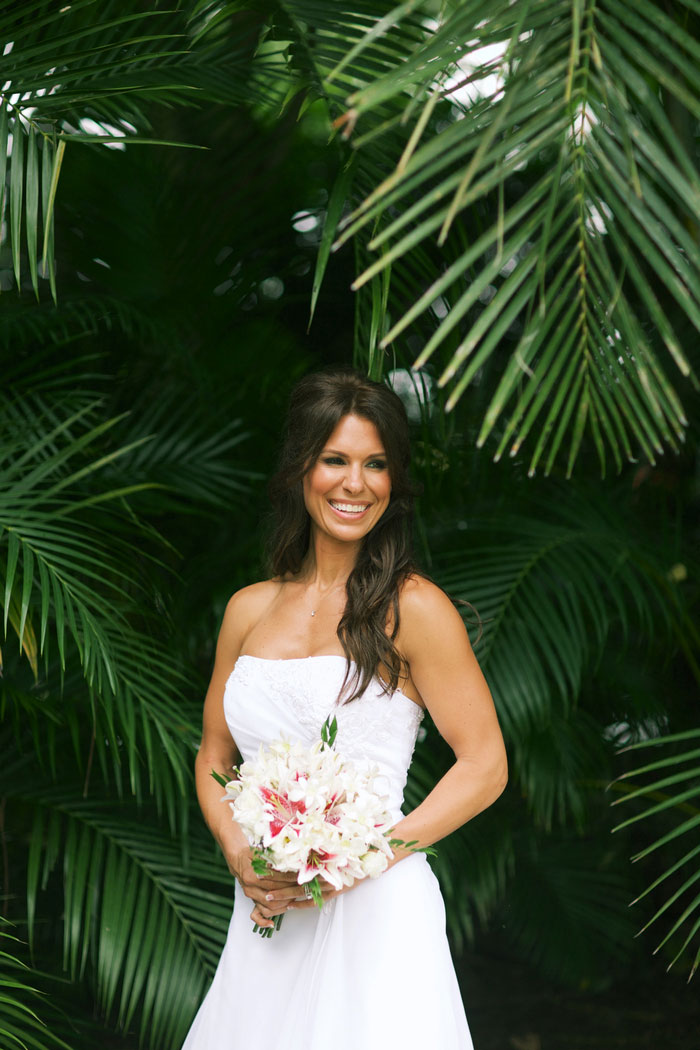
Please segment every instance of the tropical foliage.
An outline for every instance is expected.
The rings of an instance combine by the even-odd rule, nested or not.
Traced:
[[[689,552],[696,492],[698,295],[697,6],[640,2],[389,4],[303,0],[153,5],[35,0],[0,11],[5,48],[0,127],[4,223],[0,251],[2,394],[0,417],[0,598],[3,608],[0,826],[6,914],[0,1029],[9,1047],[82,1047],[103,1042],[102,1023],[144,1046],[177,1047],[214,967],[230,910],[231,881],[196,811],[190,772],[202,696],[221,610],[231,591],[261,574],[260,525],[284,400],[296,375],[325,363],[351,361],[402,386],[414,420],[416,473],[423,487],[416,542],[426,569],[460,600],[497,703],[511,757],[511,787],[498,805],[441,845],[436,862],[458,948],[486,929],[556,978],[596,986],[645,963],[626,902],[669,931],[660,954],[697,963],[696,737],[697,565]],[[406,793],[410,805],[429,789],[450,755],[430,726]],[[612,787],[629,817],[614,837],[606,786]],[[595,479],[610,456],[621,473],[617,481]],[[541,464],[554,478],[528,478]],[[637,747],[656,749],[639,766]]]
[[[692,802],[700,793],[700,767],[698,763],[700,730],[691,730],[631,745],[634,750],[663,749],[665,756],[628,772],[625,777],[636,777],[662,773],[660,778],[633,788],[618,801],[638,799],[654,803],[620,825],[620,829],[641,820],[661,817],[662,836],[638,852],[634,859],[639,860],[664,847],[681,848],[700,823],[700,809]],[[684,882],[666,897],[644,927],[644,931],[668,912],[672,924],[655,951],[661,949],[679,932],[673,963],[677,961],[691,943],[695,942],[700,925],[700,894],[694,889],[692,898],[684,897],[700,879],[700,872],[696,859],[700,853],[700,845],[692,845],[648,886],[639,897],[644,898],[678,873],[683,873]],[[700,962],[700,947],[692,960],[690,975],[694,975]],[[683,902],[681,914],[674,918],[673,908],[679,901]],[[690,750],[678,749],[689,744]]]
[[[585,431],[593,439],[604,472],[607,446],[618,465],[640,447],[651,462],[664,441],[677,449],[686,419],[667,367],[686,377],[692,369],[673,325],[676,310],[698,329],[698,254],[695,201],[700,183],[694,163],[694,141],[668,114],[680,107],[696,113],[698,40],[687,21],[698,17],[693,5],[677,4],[669,15],[653,4],[553,2],[511,5],[471,2],[456,4],[435,31],[394,69],[352,93],[348,101],[359,130],[367,114],[393,102],[414,130],[395,169],[349,217],[343,237],[374,223],[370,247],[382,255],[355,280],[357,287],[430,237],[444,247],[454,229],[454,247],[437,276],[414,303],[404,305],[379,345],[386,348],[440,298],[445,313],[414,363],[422,366],[444,345],[449,351],[438,383],[452,385],[448,409],[489,362],[505,333],[517,322],[517,338],[507,365],[495,368],[494,386],[477,439],[482,445],[501,422],[496,455],[515,454],[537,421],[544,420],[529,466],[533,471],[546,452],[547,472],[567,435],[569,473]],[[437,100],[465,97],[454,119],[420,142]],[[467,218],[460,237],[454,227],[466,211],[480,216],[478,226]],[[527,187],[517,185],[526,169],[530,176]]]

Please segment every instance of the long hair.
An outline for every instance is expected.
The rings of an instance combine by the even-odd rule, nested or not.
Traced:
[[[297,383],[291,394],[278,471],[271,480],[269,489],[273,512],[273,525],[268,548],[268,565],[272,576],[298,575],[310,543],[310,519],[304,503],[303,478],[316,461],[334,428],[349,413],[368,420],[376,427],[384,446],[391,483],[390,502],[385,512],[363,541],[356,562],[347,580],[345,609],[336,632],[349,662],[341,693],[349,692],[346,703],[359,697],[381,668],[386,691],[393,692],[408,669],[394,643],[399,627],[399,591],[408,576],[416,572],[411,549],[411,529],[414,489],[409,476],[410,448],[407,416],[401,400],[388,386],[369,380],[357,371],[337,369],[309,374]]]

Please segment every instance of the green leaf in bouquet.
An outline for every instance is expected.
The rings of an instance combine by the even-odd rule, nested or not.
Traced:
[[[312,899],[318,908],[321,909],[324,902],[319,877],[317,874],[307,885],[310,891]]]
[[[432,846],[418,847],[418,840],[405,841],[397,838],[389,838],[389,844],[392,849],[400,848],[404,848],[414,852],[421,852],[434,857],[438,855],[436,850]]]
[[[258,850],[254,850],[251,857],[251,865],[255,874],[259,877],[267,877],[270,873],[270,869],[267,860],[262,852]]]
[[[337,720],[335,716],[331,719],[330,714],[322,726],[321,733],[321,738],[326,747],[333,748],[337,734]]]

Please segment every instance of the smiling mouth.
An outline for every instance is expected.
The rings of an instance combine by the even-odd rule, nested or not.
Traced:
[[[369,508],[370,504],[355,504],[332,500],[327,501],[333,509],[344,514],[360,516],[362,514]]]

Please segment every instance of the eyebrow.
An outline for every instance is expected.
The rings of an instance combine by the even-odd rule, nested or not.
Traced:
[[[323,449],[321,454],[334,454],[343,457],[347,457],[348,453],[332,448],[327,447]],[[385,450],[380,452],[375,452],[364,458],[366,459],[383,458],[387,458]]]

